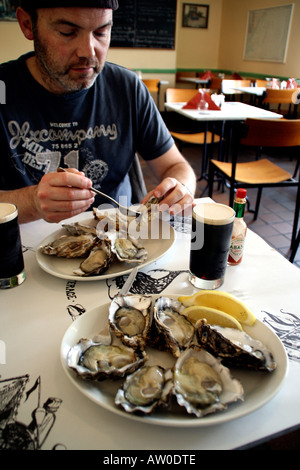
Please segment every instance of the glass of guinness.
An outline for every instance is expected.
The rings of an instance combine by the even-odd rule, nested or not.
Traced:
[[[18,219],[18,212],[17,208],[14,204],[6,203],[0,203],[0,289],[11,288],[20,285],[25,279],[25,275],[24,264]]]
[[[189,269],[190,269],[189,279],[193,286],[199,289],[215,289],[219,287],[223,284],[227,264],[228,254],[230,246],[235,212],[231,207],[222,204],[212,203],[201,203],[193,208],[192,223],[190,261]]]

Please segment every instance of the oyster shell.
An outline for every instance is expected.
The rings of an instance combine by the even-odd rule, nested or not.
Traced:
[[[101,274],[107,270],[112,261],[111,246],[110,242],[107,240],[98,240],[95,245],[90,252],[88,256],[80,265],[80,269],[73,272],[76,274],[83,276],[96,275]]]
[[[219,359],[216,358],[206,351],[196,347],[191,347],[182,353],[176,362],[174,370],[174,394],[179,405],[185,407],[188,413],[194,414],[199,418],[212,413],[226,409],[228,404],[239,400],[243,400],[244,394],[243,388],[240,382],[232,377],[228,368],[222,365]]]
[[[144,348],[148,340],[152,321],[152,313],[151,308],[152,302],[151,297],[137,294],[129,294],[125,295],[118,295],[113,298],[109,308],[109,323],[114,334],[125,344],[131,347],[137,348],[138,347]]]
[[[247,367],[257,370],[273,371],[277,367],[272,354],[262,342],[253,338],[243,331],[232,328],[226,328],[215,325],[209,325],[205,320],[199,320],[195,325],[197,338],[200,345],[213,354],[221,358],[223,363],[227,365]]]
[[[84,224],[77,222],[70,224],[64,224],[62,225],[69,234],[74,236],[78,235],[91,234],[95,237],[96,237],[96,227],[94,226]]]
[[[40,248],[41,253],[60,257],[71,258],[84,257],[88,255],[88,254],[95,244],[96,240],[95,236],[89,233],[90,234],[86,234],[78,236],[67,235],[63,235],[52,242]]]
[[[112,250],[116,255],[119,261],[123,262],[132,263],[140,263],[146,260],[148,255],[147,251],[144,247],[139,240],[136,240],[128,236],[127,238],[122,238],[117,237],[112,243]]]
[[[158,206],[159,202],[164,198],[158,198],[153,195],[149,197],[144,206],[143,217],[145,213],[149,221],[152,221],[150,220],[154,217],[152,216],[157,216],[158,212]]]
[[[165,297],[159,297],[154,304],[154,326],[152,335],[154,344],[158,341],[164,340],[163,341],[161,346],[158,342],[157,346],[160,348],[166,348],[176,357],[180,356],[181,351],[185,349],[191,345],[194,339],[195,333],[194,325],[184,316],[180,312],[185,308],[179,301]]]
[[[83,338],[69,350],[67,357],[67,363],[70,368],[76,371],[79,376],[84,379],[102,380],[106,378],[121,378],[137,369],[138,367],[142,366],[147,358],[145,352],[135,350],[124,345],[95,343],[93,340]]]
[[[150,414],[158,406],[167,404],[173,384],[173,375],[170,369],[167,370],[157,365],[146,366],[146,365],[127,376],[123,386],[118,391],[115,398],[115,405],[121,405],[128,413],[137,412],[141,412],[145,414]]]

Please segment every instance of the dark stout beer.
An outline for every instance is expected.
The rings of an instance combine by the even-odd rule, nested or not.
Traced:
[[[226,269],[235,213],[231,207],[225,205],[212,203],[207,204],[201,203],[193,209],[190,261],[190,280],[195,287],[207,289],[214,289],[220,286],[223,282]]]
[[[18,219],[18,212],[15,205],[7,203],[0,203],[0,288],[6,288],[13,287],[22,283],[25,279],[24,264]]]

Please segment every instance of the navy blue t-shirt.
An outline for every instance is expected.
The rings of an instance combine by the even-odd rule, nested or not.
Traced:
[[[5,83],[6,97],[5,104],[0,105],[0,190],[11,190],[38,183],[44,174],[56,170],[59,166],[76,168],[84,172],[92,181],[94,187],[114,197],[127,196],[130,203],[131,191],[128,174],[136,151],[146,160],[152,160],[166,152],[173,144],[173,140],[162,119],[147,89],[134,72],[120,66],[107,62],[91,88],[74,93],[63,95],[54,95],[37,83],[30,73],[26,65],[26,59],[34,53],[28,53],[16,60],[0,65],[0,79]],[[98,198],[95,205],[99,205],[102,201]]]

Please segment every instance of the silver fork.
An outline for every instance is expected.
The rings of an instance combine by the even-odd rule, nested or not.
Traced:
[[[128,207],[122,205],[114,199],[108,195],[92,187],[88,188],[95,193],[109,200],[114,204],[117,206],[121,213],[125,215],[136,217],[142,216],[142,212],[134,210]],[[57,171],[60,172],[67,172],[66,168],[58,167]]]

